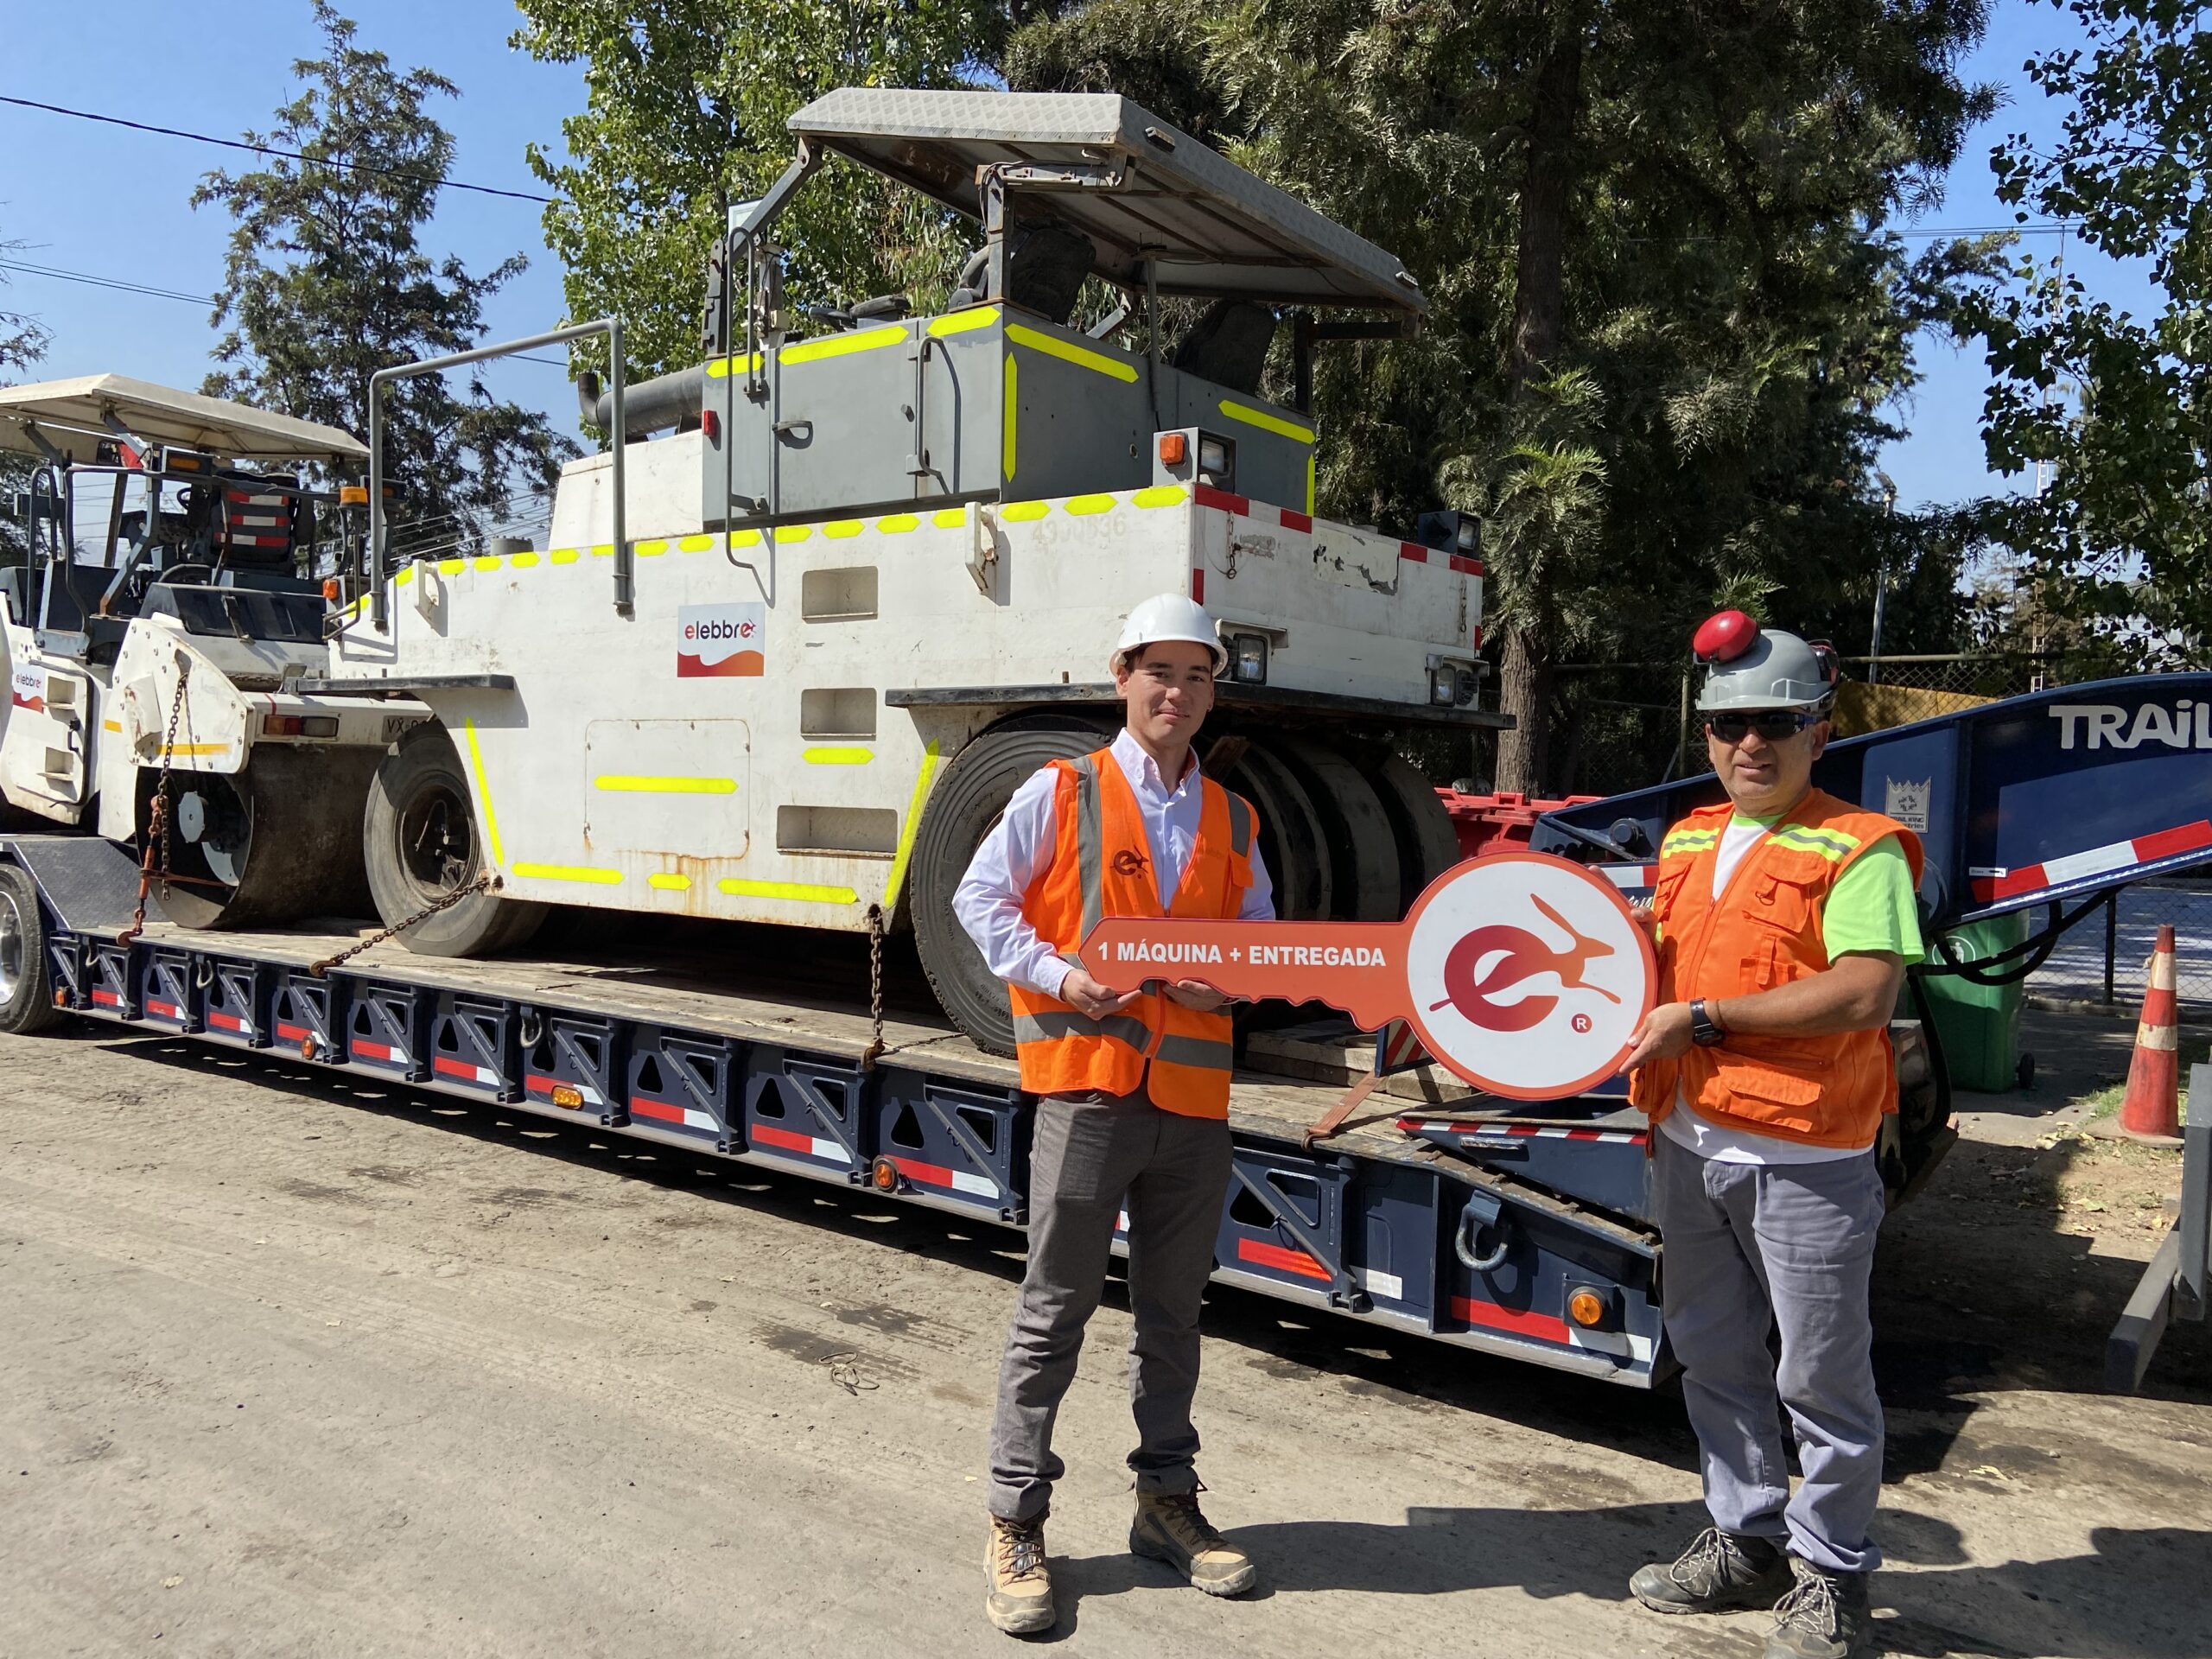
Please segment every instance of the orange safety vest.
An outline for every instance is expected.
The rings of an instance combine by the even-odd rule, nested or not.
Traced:
[[[1021,1084],[1033,1093],[1132,1093],[1142,1086],[1155,1106],[1187,1116],[1226,1118],[1233,1057],[1233,1033],[1229,1013],[1191,1010],[1154,988],[1116,1014],[1095,1020],[1059,1000],[1009,983]],[[1134,792],[1110,750],[1102,749],[1073,761],[1055,761],[1057,841],[1053,856],[1024,896],[1023,914],[1045,943],[1069,957],[1104,917],[1161,917],[1150,847]],[[1249,803],[1203,776],[1203,803],[1195,846],[1167,916],[1211,919],[1235,918],[1253,879],[1249,857],[1257,820]]]
[[[1839,876],[1885,836],[1899,836],[1916,885],[1923,861],[1918,838],[1895,821],[1814,790],[1744,855],[1720,895],[1713,893],[1714,866],[1733,808],[1726,804],[1698,810],[1669,831],[1662,843],[1652,909],[1658,932],[1659,998],[1662,1002],[1743,996],[1827,970],[1831,963],[1822,940],[1823,909]],[[1898,1101],[1894,1058],[1885,1027],[1799,1038],[1730,1033],[1724,1043],[1638,1067],[1631,1079],[1631,1102],[1658,1123],[1685,1097],[1709,1122],[1832,1148],[1867,1147]]]

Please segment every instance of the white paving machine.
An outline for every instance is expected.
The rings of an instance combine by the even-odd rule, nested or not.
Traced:
[[[338,563],[349,511],[362,540],[359,487],[349,509],[303,478],[302,467],[358,475],[367,450],[338,429],[111,373],[0,389],[0,451],[32,458],[28,486],[5,503],[20,528],[27,560],[0,570],[0,646],[11,695],[0,716],[0,794],[11,811],[140,846],[156,840],[164,911],[190,926],[232,926],[366,909],[359,828],[369,781],[387,746],[428,712],[416,705],[305,695],[299,683],[326,667],[327,599],[308,568],[319,539]]]
[[[1391,919],[1459,853],[1445,807],[1397,748],[1409,731],[1503,725],[1477,706],[1483,574],[1476,523],[1442,512],[1388,531],[1316,518],[1313,367],[1317,350],[1413,330],[1427,302],[1398,260],[1120,96],[839,90],[794,115],[795,160],[764,198],[737,208],[708,263],[703,363],[625,387],[616,324],[585,325],[616,339],[613,385],[582,379],[585,419],[618,442],[564,469],[544,546],[467,556],[392,560],[379,491],[371,567],[345,613],[319,694],[419,700],[435,718],[404,732],[377,772],[365,814],[366,874],[380,913],[416,951],[478,956],[518,944],[554,904],[869,933],[908,928],[946,1013],[987,1048],[1010,1047],[1007,1006],[949,910],[957,880],[1016,784],[1043,762],[1099,747],[1119,724],[1105,658],[1124,615],[1149,594],[1186,591],[1220,617],[1232,660],[1205,737],[1206,765],[1255,802],[1283,914],[1295,918]],[[981,227],[945,310],[918,316],[904,294],[801,313],[784,296],[778,219],[801,188],[836,188],[830,158],[874,170]],[[384,372],[389,380],[537,343],[525,341]]]

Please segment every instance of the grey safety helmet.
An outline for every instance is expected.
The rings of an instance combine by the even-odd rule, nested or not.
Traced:
[[[1758,628],[1751,618],[1739,610],[1717,613],[1699,628],[1693,650],[1710,668],[1695,706],[1700,713],[1801,709],[1825,714],[1833,702],[1840,666],[1832,647],[1777,630]]]

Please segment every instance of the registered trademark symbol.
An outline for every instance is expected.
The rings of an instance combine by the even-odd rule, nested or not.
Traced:
[[[1572,1017],[1572,1028],[1578,1033],[1588,1033],[1592,1028],[1592,1021],[1587,1014],[1578,1013]]]

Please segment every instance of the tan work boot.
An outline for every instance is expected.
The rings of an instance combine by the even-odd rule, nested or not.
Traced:
[[[988,1569],[987,1616],[997,1629],[1011,1634],[1031,1634],[1051,1628],[1057,1620],[1043,1531],[1044,1516],[1022,1523],[991,1516]]]
[[[1244,1552],[1224,1538],[1202,1515],[1196,1493],[1141,1493],[1137,1494],[1136,1510],[1128,1543],[1133,1553],[1166,1562],[1184,1574],[1192,1585],[1211,1596],[1233,1596],[1250,1589],[1256,1581],[1256,1567]]]

